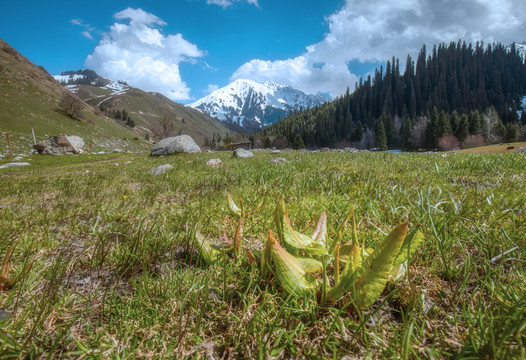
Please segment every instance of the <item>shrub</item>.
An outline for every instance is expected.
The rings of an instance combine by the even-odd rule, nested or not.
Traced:
[[[447,135],[446,135],[439,139],[438,144],[439,149],[443,150],[444,151],[452,150],[460,147],[460,142],[457,137],[451,134]]]
[[[469,135],[464,141],[462,144],[462,148],[471,148],[478,147],[486,145],[484,137],[480,135]]]

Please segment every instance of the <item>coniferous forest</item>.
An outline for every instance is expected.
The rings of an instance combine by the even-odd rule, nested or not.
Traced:
[[[348,144],[360,148],[376,148],[380,149],[397,148],[408,150],[480,146],[485,143],[497,143],[507,141],[514,141],[523,136],[526,114],[520,101],[526,94],[526,64],[513,43],[509,48],[499,43],[485,46],[481,43],[469,44],[460,41],[436,46],[430,51],[423,45],[416,60],[407,56],[404,72],[400,68],[400,60],[394,58],[365,79],[360,78],[353,92],[349,92],[331,102],[314,108],[292,113],[287,117],[266,128],[256,135],[263,141],[268,137],[291,144],[300,136],[306,146],[317,147],[334,146],[338,144]]]

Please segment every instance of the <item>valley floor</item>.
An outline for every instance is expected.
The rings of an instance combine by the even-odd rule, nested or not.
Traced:
[[[31,156],[30,167],[0,169],[0,260],[13,249],[0,279],[20,280],[12,286],[0,285],[0,353],[2,358],[293,358],[451,358],[524,358],[526,341],[526,237],[526,156],[522,154],[463,154],[307,153],[288,151],[276,155],[257,151],[252,159],[233,159],[228,151],[156,158],[143,154],[114,154],[47,157]],[[236,220],[228,213],[227,192],[250,210],[263,200],[263,205],[245,223],[243,242],[256,255],[271,228],[275,234],[274,209],[283,196],[294,228],[311,233],[321,212],[327,211],[330,237],[353,205],[358,221],[358,237],[372,247],[394,226],[409,219],[411,228],[421,223],[426,239],[410,263],[406,277],[388,285],[380,299],[367,311],[351,311],[346,297],[331,307],[320,307],[315,294],[297,299],[286,294],[275,280],[261,280],[259,266],[228,260],[206,267],[191,242],[191,234],[196,227],[211,240],[219,241],[224,230],[230,237],[236,230]],[[156,177],[149,170],[163,164],[173,164],[172,170]],[[221,158],[222,164],[216,168],[205,165],[211,158]],[[272,164],[273,157],[284,157],[288,162]],[[351,230],[347,229],[344,237],[349,241]],[[0,157],[0,165],[12,160]]]

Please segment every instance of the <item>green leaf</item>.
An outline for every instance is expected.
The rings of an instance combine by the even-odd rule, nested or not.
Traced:
[[[197,229],[195,232],[194,240],[197,247],[199,253],[203,258],[207,264],[213,264],[219,258],[220,252],[212,247],[212,244],[207,240],[205,238]]]
[[[318,243],[324,247],[328,247],[327,225],[327,216],[325,212],[323,212],[320,216],[318,222],[311,238],[314,242]]]
[[[407,233],[408,227],[408,221],[399,225],[394,229],[390,233],[378,248],[363,261],[361,268],[356,271],[354,289],[354,300],[357,307],[362,309],[371,306],[382,293],[389,278],[394,261],[403,243]]]
[[[292,252],[297,253],[300,249],[311,255],[322,255],[327,254],[327,250],[325,246],[315,241],[310,237],[294,230],[290,223],[285,206],[284,200],[282,198],[276,207],[275,216],[275,221],[279,235],[286,247]]]
[[[405,262],[415,253],[417,249],[423,241],[424,236],[420,229],[417,228],[410,233],[409,233],[405,239],[399,252],[394,262],[394,266],[399,265]]]
[[[231,194],[228,191],[227,195],[229,208],[233,214],[237,216],[242,217],[242,211],[235,203],[232,198]]]
[[[354,243],[348,253],[348,258],[344,269],[339,282],[328,293],[327,300],[330,302],[335,302],[347,292],[352,289],[355,279],[354,273],[360,268],[362,263],[361,250],[359,246]]]
[[[301,258],[293,256],[280,246],[278,242],[269,237],[271,244],[271,255],[278,279],[285,290],[294,295],[301,296],[306,293],[317,290],[318,286],[318,282],[314,276],[311,273],[319,271],[322,269],[322,263],[314,259],[308,258]]]

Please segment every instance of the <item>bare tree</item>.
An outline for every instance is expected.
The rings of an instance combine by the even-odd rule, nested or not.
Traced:
[[[429,123],[429,119],[423,115],[418,122],[410,129],[410,134],[409,141],[413,147],[417,149],[423,147],[425,141],[426,133],[427,128]]]
[[[173,117],[169,114],[165,113],[162,119],[159,120],[159,124],[158,125],[153,127],[152,130],[156,137],[160,138],[158,139],[163,139],[174,135],[175,133],[175,128],[173,124]]]
[[[59,105],[66,114],[72,118],[78,119],[81,111],[83,107],[82,101],[76,96],[68,92],[66,92],[63,96],[59,104]]]

